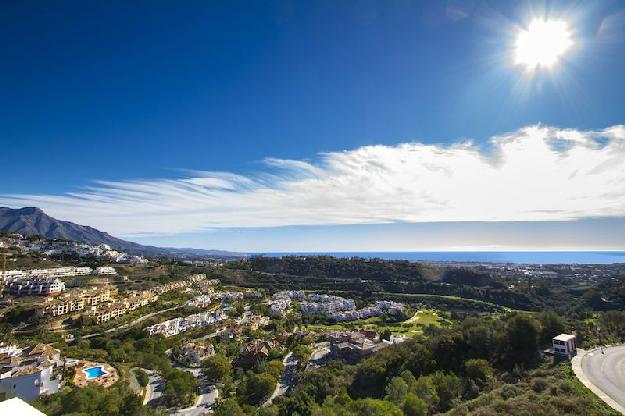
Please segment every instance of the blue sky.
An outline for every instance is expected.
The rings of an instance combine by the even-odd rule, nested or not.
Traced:
[[[453,1],[257,1],[14,2],[4,5],[0,18],[3,58],[0,67],[0,131],[3,143],[1,203],[12,206],[37,205],[56,217],[91,225],[134,240],[157,244],[261,251],[326,250],[324,239],[342,242],[331,250],[379,249],[512,248],[625,248],[625,240],[614,240],[611,226],[584,243],[588,230],[578,224],[601,216],[622,225],[625,202],[618,163],[622,138],[618,126],[625,123],[625,5],[621,2],[489,2],[457,0]],[[575,43],[556,68],[528,73],[512,62],[515,37],[534,17],[562,19],[568,23]],[[580,237],[578,243],[526,239],[502,230],[493,222],[523,221],[529,233],[556,221]],[[493,170],[475,163],[494,152],[518,163],[538,161],[536,172],[526,175],[509,162]],[[567,139],[582,136],[575,146],[579,153],[553,158],[550,148],[531,145],[536,142]],[[492,236],[487,240],[459,238],[453,223],[470,223]],[[474,179],[467,185],[428,173],[425,165]],[[476,195],[489,190],[505,193],[517,187],[507,206],[487,192],[479,198],[492,209],[481,210]],[[576,176],[588,160],[603,173],[604,177]],[[435,244],[414,230],[430,222],[434,228]],[[601,138],[613,142],[612,148],[587,150]],[[374,235],[381,247],[361,242]],[[508,178],[508,184],[492,184],[499,178]],[[464,198],[454,196],[474,187]],[[521,145],[505,145],[501,137]],[[537,195],[540,201],[523,206]],[[559,200],[553,193],[565,189]]]

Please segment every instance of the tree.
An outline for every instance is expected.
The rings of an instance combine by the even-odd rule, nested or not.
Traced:
[[[386,364],[384,360],[383,352],[368,359],[362,362],[358,367],[352,384],[350,393],[356,397],[381,396],[380,391],[385,385],[387,377],[386,372]]]
[[[413,393],[409,393],[406,397],[403,409],[406,416],[426,416],[428,413],[428,404]]]
[[[460,395],[461,385],[461,381],[455,374],[438,371],[432,375],[432,380],[436,388],[436,391],[440,400],[438,406],[439,411],[444,412],[448,410],[453,406],[454,402]]]
[[[349,409],[358,415],[377,416],[403,416],[401,409],[391,403],[385,401],[368,398],[353,401],[349,405]]]
[[[261,404],[271,396],[276,387],[277,381],[275,377],[268,373],[263,373],[261,374],[254,374],[249,377],[248,378],[243,390],[238,390],[236,394],[248,403],[255,406]]]
[[[515,314],[507,321],[503,347],[504,349],[503,363],[508,368],[513,368],[516,363],[525,368],[530,367],[535,364],[538,356],[538,349],[540,337],[540,328],[535,319],[526,315]]]
[[[593,288],[589,290],[584,293],[583,297],[587,305],[593,309],[598,310],[602,309],[605,305],[602,295],[598,290]]]
[[[232,367],[230,362],[227,357],[222,354],[216,354],[210,357],[209,357],[202,361],[202,374],[211,382],[216,383],[222,381],[226,376],[230,374]]]
[[[389,401],[399,407],[403,406],[407,396],[409,389],[408,385],[402,377],[393,377],[389,383],[386,388],[386,393],[385,400]]]
[[[278,379],[282,374],[284,370],[284,366],[281,360],[273,360],[264,362],[259,365],[259,371],[271,374],[274,378]]]
[[[565,323],[564,319],[553,311],[544,311],[537,315],[538,320],[541,326],[541,340],[543,344],[547,344],[551,343],[552,338],[557,335],[564,332],[565,328]]]
[[[215,416],[245,416],[245,413],[239,405],[234,399],[227,399],[220,404],[214,411]]]
[[[49,416],[59,416],[69,414],[79,414],[89,416],[142,416],[148,414],[149,410],[143,407],[141,398],[126,387],[119,384],[107,389],[91,384],[81,388],[66,389],[58,393],[47,396],[42,396],[33,404],[38,408],[44,412]]]
[[[304,367],[310,358],[311,352],[310,348],[305,345],[299,345],[295,346],[292,351],[294,356],[298,358],[298,364],[300,367]]]
[[[149,379],[148,375],[144,370],[140,369],[136,369],[135,371],[135,375],[138,383],[141,387],[146,387],[149,381]]]
[[[485,360],[481,359],[472,359],[465,362],[465,372],[468,378],[472,380],[480,389],[482,389],[487,386],[492,379],[494,373],[493,369],[489,363]]]
[[[416,385],[417,381],[412,372],[408,370],[404,370],[400,375],[400,376],[406,383],[410,391],[413,391]]]
[[[414,389],[414,394],[419,398],[428,404],[429,407],[436,408],[438,405],[440,400],[433,381],[431,376],[420,376],[417,380]]]
[[[183,407],[192,404],[197,387],[197,380],[188,372],[176,369],[172,369],[165,374],[166,384],[163,392],[162,399],[165,404],[172,407]]]

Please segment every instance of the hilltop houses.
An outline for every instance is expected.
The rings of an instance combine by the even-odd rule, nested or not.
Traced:
[[[65,284],[60,279],[53,277],[27,277],[10,277],[4,279],[3,292],[15,296],[58,296],[65,288]]]
[[[61,383],[61,368],[63,363],[60,359],[60,351],[43,344],[21,346],[0,342],[0,393],[4,393],[7,398],[18,397],[26,401],[34,401],[41,395],[53,394],[59,391]]]
[[[0,272],[0,277],[2,281],[5,293],[15,296],[56,296],[65,290],[65,283],[59,279],[64,278],[96,274],[113,275],[117,273],[113,267],[97,267],[95,270],[89,267],[63,267],[43,269],[23,270],[10,270]]]
[[[110,286],[106,286],[102,288],[93,288],[86,290],[74,290],[57,298],[46,301],[43,306],[38,309],[39,316],[50,316],[55,317],[75,312],[81,313],[92,320],[96,324],[101,324],[110,320],[116,319],[121,316],[140,307],[156,302],[158,299],[158,294],[153,291],[148,290],[139,292],[135,291],[127,292],[123,298],[117,298],[118,290]]]
[[[324,314],[331,315],[337,312],[353,310],[355,309],[355,302],[351,299],[346,299],[338,296],[326,295],[312,294],[307,296],[308,302],[302,302],[300,305],[300,309],[302,313],[315,314]]]
[[[351,299],[346,299],[338,296],[322,295],[307,295],[308,302],[302,302],[300,305],[301,312],[307,314],[317,314],[324,315],[337,321],[349,321],[362,319],[366,319],[384,314],[399,316],[403,311],[404,307],[401,303],[389,301],[377,301],[373,304],[361,309],[356,309],[355,302]]]
[[[205,274],[191,275],[185,280],[168,283],[149,290],[137,291],[128,291],[120,298],[117,288],[108,285],[101,287],[95,287],[88,289],[71,289],[55,298],[46,300],[37,310],[38,315],[44,317],[50,316],[55,317],[73,313],[79,313],[88,318],[97,325],[116,319],[130,312],[158,301],[160,295],[173,290],[183,289],[197,282],[205,280]],[[211,301],[208,297],[202,301]]]
[[[186,317],[179,317],[156,324],[150,326],[146,328],[150,336],[161,335],[165,337],[175,336],[182,332],[195,328],[203,328],[224,320],[228,317],[221,308],[214,311],[195,314],[193,314]]]
[[[367,319],[371,317],[379,316],[385,313],[392,316],[400,316],[403,312],[403,304],[390,301],[376,301],[374,304],[358,310],[351,310],[333,313],[331,315],[332,318],[337,321],[349,321],[363,319]]]
[[[324,315],[337,321],[347,321],[365,319],[384,314],[388,314],[394,316],[400,316],[404,309],[404,305],[400,303],[391,301],[377,301],[373,304],[358,310],[353,299],[348,299],[338,296],[323,294],[306,294],[302,291],[281,291],[274,294],[270,303],[269,308],[272,313],[280,315],[284,315],[294,299],[300,301],[299,306],[300,311],[304,314],[319,315]]]
[[[0,272],[0,276],[4,279],[35,278],[33,277],[42,278],[63,278],[68,277],[89,275],[93,273],[93,269],[89,267],[59,267],[55,268],[40,269],[24,270],[9,270]]]
[[[272,349],[276,348],[276,344],[270,341],[265,341],[258,338],[247,343],[240,349],[239,356],[236,364],[244,368],[250,368],[267,359],[268,359],[271,353]]]
[[[272,313],[280,315],[284,315],[289,307],[292,299],[302,299],[306,296],[303,291],[282,291],[273,294],[270,304],[269,308]]]
[[[330,356],[334,359],[340,359],[350,363],[355,363],[391,344],[378,340],[376,333],[372,331],[334,331],[330,333]]]
[[[111,261],[117,263],[144,264],[148,262],[144,257],[129,254],[112,248],[106,244],[92,245],[69,241],[58,241],[42,239],[27,239],[23,236],[16,234],[6,240],[2,240],[4,245],[18,247],[23,253],[36,252],[42,253],[47,256],[54,256],[66,254],[76,255],[81,257],[90,256]]]
[[[117,288],[107,286],[103,288],[94,288],[87,290],[71,290],[53,299],[48,299],[38,310],[39,316],[52,316],[54,317],[75,312],[79,312],[83,311],[87,308],[103,303],[108,302],[117,294]]]
[[[212,300],[210,296],[208,295],[200,295],[188,302],[188,306],[201,308],[205,308],[211,304]]]
[[[199,367],[202,361],[215,354],[215,349],[213,345],[201,342],[185,342],[174,354],[174,358],[180,363],[189,367]]]

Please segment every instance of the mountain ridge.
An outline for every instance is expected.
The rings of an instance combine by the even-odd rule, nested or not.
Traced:
[[[211,250],[187,248],[175,248],[146,246],[118,238],[90,226],[81,225],[68,221],[58,220],[48,215],[38,207],[28,207],[18,208],[0,207],[0,231],[4,232],[21,234],[27,236],[37,236],[52,239],[68,240],[91,245],[107,244],[113,248],[135,255],[159,257],[193,258],[214,257],[218,258],[233,257],[244,257],[246,254],[219,250]]]

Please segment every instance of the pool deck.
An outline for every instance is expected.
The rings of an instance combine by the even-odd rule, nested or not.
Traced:
[[[105,363],[99,363],[81,360],[74,368],[74,373],[73,384],[79,387],[84,387],[89,383],[95,384],[107,388],[119,381],[119,376],[117,370],[111,366]],[[101,367],[104,372],[107,373],[99,377],[92,378],[88,378],[85,370],[92,367]]]

